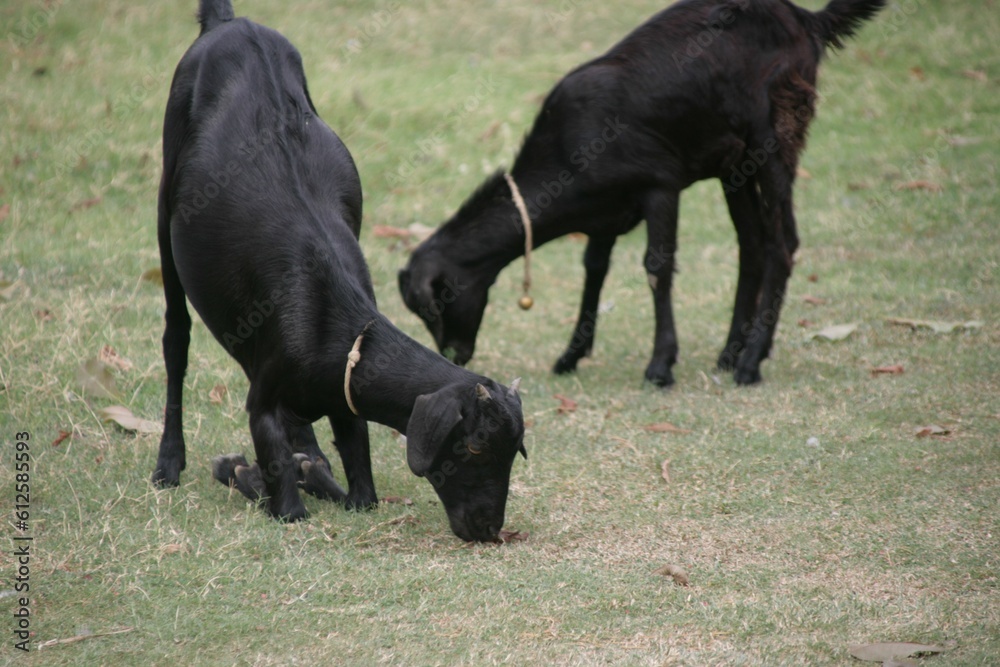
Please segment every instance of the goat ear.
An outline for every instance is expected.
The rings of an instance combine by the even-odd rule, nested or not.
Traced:
[[[409,293],[411,281],[411,273],[409,269],[404,268],[399,270],[397,275],[398,277],[398,285],[401,293],[405,299]]]
[[[433,298],[432,282],[430,277],[422,277],[420,272],[418,272],[415,279],[409,268],[400,269],[397,276],[399,289],[404,301],[411,309],[415,309],[425,306],[431,302]]]
[[[407,427],[407,462],[412,472],[418,476],[424,476],[428,472],[433,461],[450,432],[462,419],[459,401],[454,395],[447,395],[443,389],[433,394],[425,394],[417,397]]]
[[[508,389],[508,396],[513,397],[519,394],[519,390],[521,382],[521,377],[516,377],[511,383]]]

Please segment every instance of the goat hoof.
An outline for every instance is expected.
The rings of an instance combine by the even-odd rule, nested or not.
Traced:
[[[668,388],[674,384],[674,379],[669,365],[656,363],[655,362],[650,364],[645,373],[645,380],[654,385],[661,388]]]
[[[292,457],[293,464],[299,485],[303,485],[309,474],[309,470],[313,463],[308,455],[301,453],[295,453]]]
[[[294,502],[285,503],[283,507],[275,507],[272,503],[269,507],[269,512],[273,518],[283,523],[294,523],[308,518],[308,513],[300,499],[296,494]]]
[[[213,478],[227,486],[235,486],[236,480],[235,471],[237,467],[245,467],[249,468],[250,465],[244,455],[240,454],[230,454],[228,455],[221,455],[212,459],[211,464]]]
[[[256,463],[249,466],[238,465],[234,467],[232,485],[247,498],[254,502],[258,502],[267,496],[267,490],[258,464]]]
[[[378,504],[377,496],[372,492],[369,494],[364,494],[364,496],[359,498],[353,497],[349,494],[344,504],[346,509],[353,511],[357,511],[370,510],[376,508]]]
[[[558,359],[553,368],[553,373],[559,375],[569,374],[576,371],[578,361],[577,357],[565,354]]]
[[[333,477],[329,467],[324,460],[320,459],[313,461],[307,459],[301,462],[302,479],[299,483],[299,487],[305,492],[322,500],[345,501],[348,494],[339,486]]]
[[[745,386],[759,383],[762,381],[762,377],[758,368],[749,369],[745,368],[737,368],[734,372],[734,379],[737,385]]]
[[[153,485],[159,488],[179,487],[180,470],[184,468],[182,463],[176,461],[165,463],[158,463],[151,477],[151,481]]]

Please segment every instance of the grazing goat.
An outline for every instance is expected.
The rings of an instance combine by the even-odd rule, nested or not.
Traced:
[[[152,482],[175,487],[186,462],[182,427],[182,394],[191,327],[185,296],[214,335],[242,367],[250,382],[246,404],[257,463],[251,466],[238,454],[215,459],[215,476],[255,500],[266,498],[268,512],[278,519],[295,521],[307,514],[297,488],[360,509],[377,504],[371,468],[367,419],[385,424],[407,435],[407,461],[413,473],[428,478],[442,501],[455,534],[468,541],[495,541],[502,526],[512,465],[517,452],[523,453],[523,418],[516,380],[509,389],[457,366],[403,334],[377,311],[372,284],[357,238],[360,230],[362,197],[358,172],[347,149],[317,114],[309,95],[299,52],[277,32],[244,19],[234,19],[230,0],[201,0],[201,34],[181,60],[174,75],[165,115],[163,141],[164,169],[159,193],[158,232],[166,305],[163,345],[168,381],[164,431]],[[330,420],[348,483],[346,492],[334,481],[311,424],[325,415]]]
[[[760,363],[768,357],[798,242],[792,203],[792,186],[814,108],[817,66],[826,47],[838,47],[883,6],[885,0],[835,0],[815,14],[783,0],[685,0],[655,15],[602,56],[570,72],[550,91],[509,173],[490,176],[446,224],[414,251],[406,268],[399,272],[399,286],[407,306],[424,320],[440,350],[462,365],[471,358],[487,301],[487,293],[501,269],[526,251],[574,231],[590,236],[584,255],[585,283],[578,319],[570,344],[554,366],[554,373],[570,373],[593,346],[600,294],[616,238],[647,221],[647,247],[644,263],[655,306],[654,348],[644,377],[655,385],[670,386],[678,351],[670,294],[674,270],[679,195],[688,185],[707,178],[720,178],[739,243],[740,265],[731,328],[717,366],[733,372],[737,384],[760,382]]]

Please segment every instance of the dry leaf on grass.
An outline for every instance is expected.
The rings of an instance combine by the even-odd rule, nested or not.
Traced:
[[[372,225],[372,234],[377,238],[393,238],[407,240],[411,239],[411,233],[406,229],[385,225]]]
[[[129,409],[123,406],[111,406],[98,410],[98,416],[105,422],[114,422],[126,430],[144,433],[158,433],[162,431],[162,425],[158,423],[136,417]]]
[[[12,298],[17,288],[17,284],[7,280],[0,280],[0,301],[10,301]]]
[[[479,141],[484,141],[492,138],[501,127],[502,125],[501,121],[495,119],[479,137]]]
[[[676,584],[682,586],[689,586],[689,578],[685,569],[677,565],[672,564],[668,564],[656,570],[655,574],[671,577]]]
[[[980,82],[988,82],[988,76],[986,72],[980,70],[976,70],[966,69],[961,72],[964,77]]]
[[[98,398],[116,398],[118,394],[114,379],[108,366],[99,359],[90,359],[81,364],[77,371],[77,381],[82,387],[85,393]]]
[[[938,334],[945,334],[963,330],[972,330],[982,328],[983,321],[974,320],[963,322],[955,322],[902,318],[887,318],[887,323],[894,325],[905,326],[909,326],[911,330],[926,329]]]
[[[690,430],[680,428],[672,424],[665,422],[659,422],[661,423],[656,423],[645,425],[643,429],[650,432],[659,433],[668,433],[685,434],[690,433]]]
[[[947,139],[948,145],[955,147],[960,147],[979,144],[983,141],[982,137],[953,136]]]
[[[86,640],[109,636],[131,632],[135,628],[129,627],[123,629],[99,633],[95,633],[83,634],[61,639],[56,639],[48,640],[38,644],[37,649],[40,650],[53,646],[70,644]]]
[[[850,324],[831,325],[824,328],[807,336],[806,341],[821,338],[830,341],[841,341],[847,339],[850,335],[856,331],[859,325],[856,323],[848,323]]]
[[[931,192],[941,192],[944,188],[940,184],[925,180],[915,180],[897,184],[894,189],[898,191],[909,190],[907,191],[920,190],[925,190]]]
[[[915,436],[919,438],[930,436],[944,436],[950,434],[950,430],[935,424],[920,427],[915,430]]]
[[[223,385],[219,384],[214,386],[209,393],[209,399],[212,404],[221,405],[227,393],[227,388]]]
[[[10,204],[5,202],[0,208],[0,223],[8,217],[10,209]]]
[[[812,305],[822,305],[826,303],[826,299],[821,298],[810,295],[804,295],[803,298],[803,302]]]
[[[436,230],[434,228],[418,223],[412,223],[407,228],[413,238],[418,242],[422,242],[431,236]]]
[[[57,446],[59,445],[72,435],[72,431],[59,430],[58,436],[52,441],[51,446]]]
[[[872,368],[870,373],[874,376],[886,374],[891,375],[895,375],[904,373],[904,367],[900,364],[896,364],[897,365],[880,366]]]
[[[797,325],[800,327],[807,328],[813,326],[813,322],[807,319],[803,318],[803,319],[798,320]]]
[[[185,550],[183,544],[175,543],[170,543],[160,547],[160,551],[164,554],[173,554],[181,552]]]
[[[661,464],[661,476],[667,484],[671,484],[670,473],[670,466],[671,462],[669,459],[665,459]]]
[[[412,499],[405,497],[394,496],[384,497],[381,502],[388,504],[401,504],[407,506],[411,506],[414,504]]]
[[[503,529],[499,531],[498,537],[501,542],[506,543],[514,541],[526,541],[529,536],[529,532],[523,531]]]
[[[88,209],[102,202],[102,197],[96,197],[78,201],[70,209],[70,213]]]
[[[552,396],[561,402],[556,411],[560,414],[564,414],[576,411],[578,404],[577,402],[561,394],[555,394]]]
[[[874,662],[887,662],[909,657],[925,654],[934,654],[944,652],[945,648],[940,646],[903,642],[885,642],[860,645],[854,645],[849,648],[851,655],[860,660]]]
[[[109,345],[104,345],[98,354],[98,359],[109,366],[116,368],[122,371],[127,371],[132,369],[133,365],[131,361],[119,355],[115,349]]]
[[[152,283],[156,285],[163,286],[163,282],[162,271],[160,267],[154,267],[143,272],[140,277],[140,280]]]

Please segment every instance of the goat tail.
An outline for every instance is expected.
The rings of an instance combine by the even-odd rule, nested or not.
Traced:
[[[234,19],[234,12],[231,0],[199,0],[198,20],[202,27],[202,34],[206,33],[224,22]]]
[[[812,30],[826,45],[841,49],[844,45],[842,40],[853,36],[864,21],[869,20],[885,6],[887,0],[832,0],[824,9],[811,15]]]

